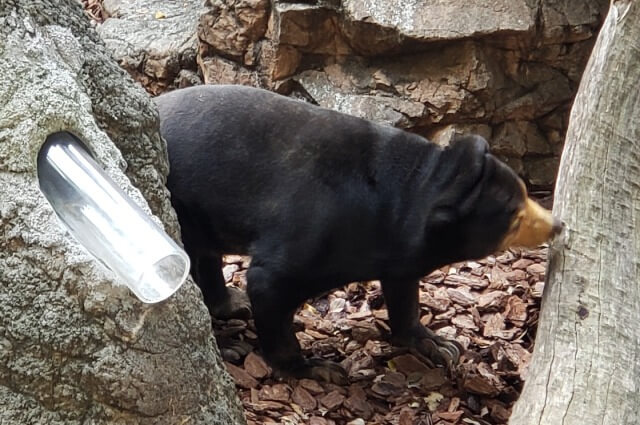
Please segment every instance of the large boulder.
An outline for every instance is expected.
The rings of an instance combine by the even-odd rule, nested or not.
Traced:
[[[85,141],[111,178],[175,237],[179,237],[178,224],[164,184],[168,170],[165,147],[158,131],[157,110],[147,94],[115,63],[84,16],[79,2],[13,0],[0,2],[0,122],[0,346],[0,424],[139,424],[178,423],[227,425],[245,423],[233,384],[222,364],[212,335],[210,319],[197,288],[191,279],[166,303],[142,305],[116,277],[85,252],[61,225],[38,187],[36,157],[48,133],[69,129]]]

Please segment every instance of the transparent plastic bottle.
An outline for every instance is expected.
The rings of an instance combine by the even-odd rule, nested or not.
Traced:
[[[69,132],[58,132],[48,136],[38,156],[38,175],[40,188],[62,222],[77,241],[91,254],[120,278],[142,302],[151,303],[162,301],[174,293],[184,282],[188,274],[190,265],[188,256],[152,219],[119,188],[93,159],[83,143]]]

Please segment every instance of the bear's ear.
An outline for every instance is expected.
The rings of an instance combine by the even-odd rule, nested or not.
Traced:
[[[463,156],[467,156],[473,158],[480,158],[485,154],[489,152],[489,144],[482,136],[476,135],[457,135],[451,142],[449,148],[450,150]]]
[[[442,187],[440,198],[435,203],[432,216],[438,222],[452,221],[459,217],[466,215],[471,211],[481,195],[487,175],[491,172],[494,164],[490,161],[489,146],[486,140],[480,136],[470,135],[456,138],[446,150],[444,159],[448,172]]]

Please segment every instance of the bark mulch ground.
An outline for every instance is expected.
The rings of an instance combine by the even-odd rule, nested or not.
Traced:
[[[339,362],[349,372],[350,386],[339,386],[311,380],[275,379],[260,355],[252,320],[213,321],[216,336],[229,370],[235,381],[250,424],[309,424],[313,425],[344,424],[444,425],[463,424],[478,425],[507,423],[512,405],[519,395],[530,358],[544,283],[546,248],[535,250],[511,250],[482,260],[454,264],[438,270],[422,280],[420,298],[422,323],[441,335],[457,339],[467,350],[462,359],[456,379],[452,379],[405,349],[389,345],[389,327],[379,282],[356,283],[305,304],[294,317],[299,329],[297,334],[306,355],[314,355]],[[226,256],[224,270],[228,284],[244,288],[248,257]]]

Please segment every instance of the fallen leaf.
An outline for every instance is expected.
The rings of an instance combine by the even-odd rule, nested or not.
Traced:
[[[441,393],[435,392],[431,392],[428,396],[424,398],[425,403],[426,403],[428,408],[431,412],[435,412],[439,406],[441,401],[445,398],[444,397]]]

